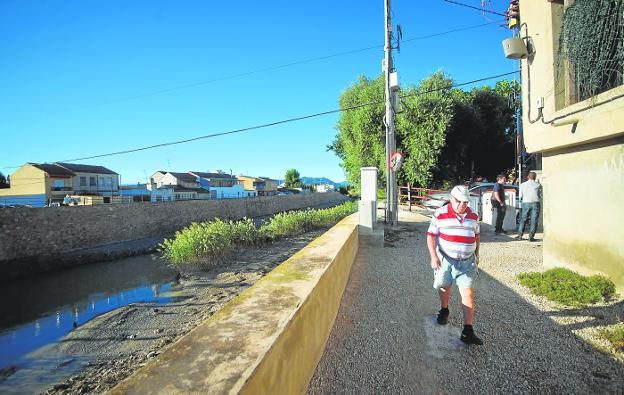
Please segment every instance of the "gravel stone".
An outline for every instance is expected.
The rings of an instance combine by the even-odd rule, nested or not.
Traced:
[[[386,238],[386,248],[372,248],[360,247],[324,354],[309,385],[308,394],[364,393],[387,394],[417,394],[572,393],[624,393],[624,360],[605,345],[602,353],[596,346],[595,331],[604,325],[616,322],[618,316],[624,317],[624,304],[621,299],[582,309],[563,308],[531,293],[514,278],[519,272],[543,271],[541,242],[513,241],[512,234],[496,236],[491,226],[482,224],[480,272],[475,290],[476,298],[475,332],[486,342],[483,346],[466,346],[458,339],[462,328],[461,302],[456,287],[452,292],[449,325],[439,326],[435,320],[439,304],[437,294],[431,286],[433,280],[426,243],[426,232],[430,218],[420,213],[400,211],[399,223]]]

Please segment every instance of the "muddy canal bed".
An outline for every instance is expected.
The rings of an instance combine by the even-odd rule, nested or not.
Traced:
[[[187,268],[178,275],[178,271],[165,266],[160,274],[168,277],[170,281],[152,287],[151,295],[158,297],[145,302],[132,302],[84,322],[69,319],[72,325],[67,335],[27,354],[29,364],[6,367],[0,380],[0,393],[26,393],[67,394],[100,393],[113,387],[159,354],[175,341],[221,309],[224,305],[307,244],[325,231],[317,231],[238,253],[235,258],[219,266],[198,271]],[[157,259],[154,264],[165,265]]]

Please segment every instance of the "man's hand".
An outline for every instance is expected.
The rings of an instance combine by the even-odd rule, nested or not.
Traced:
[[[432,269],[436,271],[440,269],[440,265],[441,265],[439,257],[435,256],[436,257],[432,257],[430,262]]]

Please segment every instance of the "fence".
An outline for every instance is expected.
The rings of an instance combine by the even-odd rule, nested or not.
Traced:
[[[412,205],[419,207],[423,207],[421,202],[429,195],[434,193],[445,192],[449,191],[434,189],[413,187],[409,184],[406,186],[399,186],[399,200],[400,204],[407,204],[410,211],[411,211]]]

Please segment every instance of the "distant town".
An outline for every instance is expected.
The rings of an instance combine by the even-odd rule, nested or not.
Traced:
[[[0,207],[44,207],[143,202],[153,202],[189,200],[229,199],[317,192],[322,193],[335,191],[345,184],[336,184],[327,178],[302,178],[294,185],[280,180],[262,176],[234,175],[218,170],[214,172],[187,171],[180,172],[157,170],[149,178],[149,182],[133,184],[122,184],[120,174],[103,166],[58,162],[56,163],[26,163],[0,183]]]

